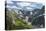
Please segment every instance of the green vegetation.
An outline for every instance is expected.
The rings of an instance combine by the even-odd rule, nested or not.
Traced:
[[[31,23],[29,26],[25,21],[24,23],[23,19],[21,19],[17,18],[17,13],[13,10],[9,11],[11,10],[7,10],[6,13],[6,30],[11,30],[22,29],[31,29],[32,27]],[[14,22],[13,23],[13,21],[14,21]]]
[[[14,11],[16,10],[10,10],[6,9],[6,21],[5,25],[6,25],[5,29],[7,30],[11,30],[22,29],[30,29],[34,26],[33,25],[37,26],[35,25],[39,25],[39,28],[41,24],[42,26],[42,23],[44,28],[45,26],[44,22],[45,23],[44,17],[43,13],[44,15],[44,6],[41,10],[37,9],[36,10],[36,11],[34,9],[34,12],[32,16],[32,21],[30,25],[27,24],[29,23],[24,22],[23,19],[18,18],[19,15]],[[43,16],[38,16],[41,15]],[[36,14],[34,13],[36,12]]]
[[[27,25],[27,23],[23,21],[21,20],[23,19],[16,19],[15,23],[16,21],[16,29],[27,29],[32,28],[32,25]]]

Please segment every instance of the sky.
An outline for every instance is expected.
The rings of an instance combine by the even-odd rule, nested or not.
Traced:
[[[37,8],[41,9],[43,5],[40,3],[36,3],[38,2],[31,4],[33,3],[27,3],[23,2],[19,3],[20,2],[15,3],[17,2],[14,2],[18,0],[7,0],[7,8],[10,8],[21,9],[31,10]]]

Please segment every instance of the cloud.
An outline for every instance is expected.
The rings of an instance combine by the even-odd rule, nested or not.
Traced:
[[[7,4],[13,4],[12,0],[7,0],[7,2],[6,0]]]
[[[21,2],[23,3],[18,3],[16,4],[22,7],[25,6],[29,6],[31,4],[29,3]]]
[[[31,5],[33,7],[39,9],[41,9],[43,5],[40,3],[35,3]]]
[[[15,6],[11,6],[11,8],[18,8]]]
[[[8,6],[6,7],[10,8],[21,9],[29,10],[29,11],[33,9],[37,9],[35,8],[41,9],[43,5],[40,3],[33,3],[21,2],[16,1],[15,3],[15,1],[13,2],[12,0],[7,3]],[[25,7],[27,8],[24,8]]]
[[[6,7],[8,8],[12,8],[11,7],[7,5]]]

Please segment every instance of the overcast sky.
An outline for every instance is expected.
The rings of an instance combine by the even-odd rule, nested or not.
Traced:
[[[27,3],[21,2],[23,3],[16,3],[12,1],[18,1],[16,0],[7,0],[7,8],[16,8],[21,9],[25,6],[30,6],[25,8],[28,9],[33,9],[30,7],[39,8],[40,9],[43,5],[40,3],[36,3],[38,2],[31,4],[32,3]]]

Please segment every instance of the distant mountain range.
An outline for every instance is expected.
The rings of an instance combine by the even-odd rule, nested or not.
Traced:
[[[18,9],[22,9],[26,10],[31,11],[34,9],[41,9],[43,5],[44,4],[34,2],[30,2],[18,1],[10,1],[13,3],[8,3],[7,1],[7,5],[6,8],[9,8],[14,9],[12,8]]]

